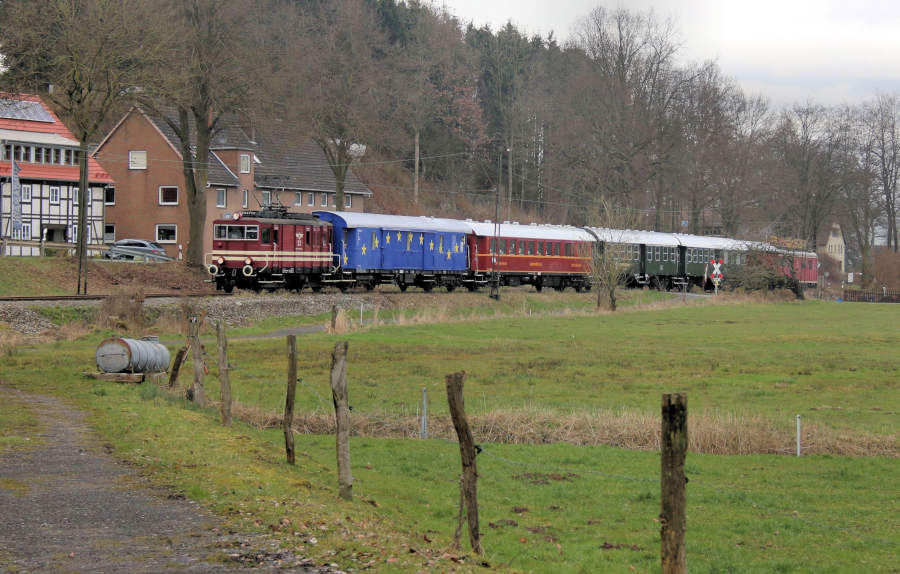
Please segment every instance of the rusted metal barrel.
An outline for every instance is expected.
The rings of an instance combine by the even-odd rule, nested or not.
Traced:
[[[139,340],[124,338],[110,338],[101,342],[96,351],[96,360],[98,368],[103,372],[112,373],[129,372],[133,373],[164,372],[168,369],[170,358],[168,349],[160,343],[157,337],[146,337]]]

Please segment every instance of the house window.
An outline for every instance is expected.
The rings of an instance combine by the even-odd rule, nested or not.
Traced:
[[[133,150],[129,152],[129,169],[136,170],[143,170],[147,169],[147,151]]]
[[[226,190],[222,188],[216,188],[216,207],[225,208],[226,206],[227,197]]]
[[[240,173],[250,173],[251,166],[250,155],[248,154],[240,154]]]
[[[105,243],[110,243],[115,241],[115,224],[104,224],[104,234],[103,239]]]
[[[326,193],[322,193],[321,196],[321,206],[324,207],[328,207],[328,194]]]
[[[62,150],[53,147],[52,152],[52,163],[57,165],[62,164]]]
[[[307,205],[310,206],[314,206],[315,204],[315,194],[312,192],[308,192],[307,195]]]
[[[73,243],[77,243],[78,241],[78,227],[77,225],[73,225],[71,229],[70,235],[72,244]]]
[[[245,189],[243,190],[242,191],[242,207],[246,209],[248,207],[249,201],[249,191]]]
[[[21,202],[30,202],[32,197],[32,189],[31,185],[21,185]]]
[[[23,223],[21,231],[22,235],[22,239],[27,240],[32,239],[32,231],[30,223]]]
[[[157,242],[164,243],[175,243],[177,240],[177,226],[174,224],[157,224],[155,227],[156,231],[155,238]]]
[[[115,187],[109,186],[104,189],[104,205],[115,205]]]
[[[59,187],[49,187],[49,199],[51,205],[59,205],[60,201],[60,191]]]
[[[64,164],[69,165],[74,165],[74,157],[73,150],[64,150]]]
[[[345,210],[346,209],[348,209],[352,207],[352,196],[348,194],[345,194],[344,203]]]
[[[302,192],[296,192],[295,195],[294,205],[297,206],[302,206],[303,202],[303,196]]]
[[[158,199],[160,205],[178,205],[178,186],[160,186],[158,190]]]
[[[71,187],[72,199],[73,205],[78,205],[80,200],[79,188],[77,187],[73,187],[72,189]]]
[[[265,208],[271,205],[271,191],[262,191],[261,196],[262,194],[262,204]]]

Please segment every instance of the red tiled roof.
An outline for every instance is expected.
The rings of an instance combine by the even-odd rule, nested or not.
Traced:
[[[0,129],[30,132],[51,133],[77,141],[70,131],[38,96],[18,94],[9,94],[0,92],[0,98],[10,100],[17,100],[39,102],[49,115],[53,118],[53,122],[32,121],[20,119],[0,118]],[[68,181],[78,182],[79,178],[79,166],[66,166],[39,164],[20,162],[20,179]],[[113,183],[113,178],[92,158],[88,158],[89,181],[101,183]],[[11,162],[0,162],[0,177],[11,177]]]
[[[78,182],[80,175],[78,166],[64,166],[26,163],[16,163],[21,168],[19,176],[23,180],[49,180]],[[89,182],[97,183],[114,183],[112,178],[94,159],[88,159]],[[0,162],[0,177],[11,177],[11,162]]]

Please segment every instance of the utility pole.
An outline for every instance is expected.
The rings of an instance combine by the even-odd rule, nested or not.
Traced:
[[[507,148],[508,160],[508,218],[511,222],[513,219],[511,212],[512,201],[513,197],[512,157],[512,145],[510,142],[510,147]]]
[[[419,130],[416,126],[415,133],[415,157],[414,180],[414,184],[413,188],[414,194],[414,203],[418,205],[419,185],[419,156],[420,152],[419,141]]]
[[[498,156],[498,179],[496,189],[494,226],[494,237],[491,245],[489,246],[491,251],[491,264],[492,268],[491,273],[491,286],[490,297],[498,301],[500,297],[499,280],[499,271],[497,267],[498,262],[497,260],[499,248],[500,222],[500,201],[502,173],[502,151]]]

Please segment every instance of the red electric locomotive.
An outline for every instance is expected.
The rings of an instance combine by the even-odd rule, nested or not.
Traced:
[[[218,289],[230,292],[236,287],[253,290],[283,288],[299,290],[308,284],[314,291],[321,290],[323,279],[330,273],[332,264],[332,226],[307,214],[289,213],[284,210],[268,209],[260,211],[246,211],[232,218],[214,221],[212,250],[207,256],[208,270]]]

